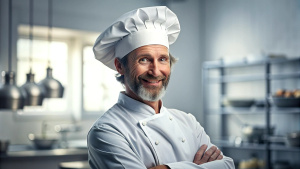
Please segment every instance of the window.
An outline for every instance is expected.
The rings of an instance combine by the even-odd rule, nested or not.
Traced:
[[[30,66],[29,57],[32,52],[32,67],[36,84],[46,77],[46,70],[49,57],[53,71],[53,77],[61,82],[65,88],[64,94],[63,98],[57,98],[44,99],[42,106],[26,106],[23,110],[18,112],[27,115],[36,115],[40,116],[47,115],[70,115],[78,119],[85,115],[99,115],[107,110],[116,103],[120,92],[123,88],[121,84],[115,80],[115,76],[116,72],[105,66],[99,61],[95,59],[92,49],[92,45],[99,34],[98,32],[86,32],[75,30],[56,28],[52,30],[53,39],[49,49],[49,43],[43,32],[47,32],[48,27],[34,27],[35,33],[32,44],[33,47],[31,53],[30,44],[31,42],[28,38],[28,26],[23,25],[18,28],[20,36],[17,43],[17,85],[20,86],[26,82],[26,75],[29,71]]]
[[[123,88],[121,84],[115,80],[115,76],[117,72],[107,67],[99,61],[95,59],[94,52],[93,54],[92,46],[87,46],[83,48],[83,106],[84,112],[88,113],[97,112],[103,113],[111,107],[116,103],[120,92]]]
[[[68,46],[66,42],[60,41],[52,41],[49,48],[49,42],[46,40],[38,40],[36,39],[31,42],[30,39],[20,38],[17,43],[17,64],[18,68],[17,77],[17,82],[18,86],[23,85],[26,81],[26,74],[29,73],[30,65],[29,59],[31,53],[32,63],[32,73],[35,74],[35,82],[37,83],[46,77],[46,71],[49,58],[51,64],[51,68],[53,68],[53,77],[62,83],[62,85],[67,89],[68,71]],[[63,98],[59,98],[43,99],[43,106],[25,106],[23,111],[24,113],[37,111],[52,112],[61,113],[62,111],[66,112],[67,108],[67,90],[65,90]],[[32,45],[32,49],[30,45],[30,44]]]

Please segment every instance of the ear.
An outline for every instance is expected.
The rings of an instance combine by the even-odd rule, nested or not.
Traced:
[[[119,73],[122,75],[124,74],[124,69],[119,59],[117,58],[115,58],[114,62],[116,69],[118,72]]]

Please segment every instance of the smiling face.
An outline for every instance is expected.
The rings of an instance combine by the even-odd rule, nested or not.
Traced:
[[[170,78],[170,60],[168,48],[164,46],[160,45],[148,45],[137,48],[128,55],[128,65],[126,70],[125,68],[124,75],[125,79],[124,84],[126,88],[126,94],[133,98],[140,100],[140,99],[148,101],[157,101],[162,98],[164,94]]]

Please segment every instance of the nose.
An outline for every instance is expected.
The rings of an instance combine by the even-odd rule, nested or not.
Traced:
[[[157,61],[153,61],[150,66],[149,71],[148,70],[149,74],[150,74],[154,76],[158,76],[160,71],[159,68],[159,63],[158,65]]]

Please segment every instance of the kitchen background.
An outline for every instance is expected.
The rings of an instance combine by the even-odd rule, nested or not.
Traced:
[[[141,7],[159,5],[166,5],[177,14],[181,25],[181,33],[177,41],[170,48],[172,54],[180,60],[173,68],[171,80],[164,101],[165,107],[176,108],[193,114],[206,129],[212,140],[224,140],[223,135],[230,142],[238,141],[237,138],[242,137],[242,126],[246,124],[253,125],[266,125],[266,119],[265,112],[243,115],[237,114],[209,116],[210,111],[209,107],[217,108],[224,98],[220,96],[220,84],[214,84],[204,89],[202,85],[207,85],[203,65],[210,61],[222,62],[226,64],[244,64],[246,59],[255,61],[263,61],[272,57],[294,59],[291,63],[279,64],[271,70],[275,72],[297,72],[295,77],[272,83],[270,93],[273,94],[280,89],[285,89],[289,90],[300,89],[299,62],[300,52],[300,0],[254,0],[250,1],[232,0],[132,0],[53,0],[52,25],[52,45],[56,50],[48,50],[47,42],[49,28],[48,0],[34,0],[33,17],[33,33],[32,54],[33,64],[32,68],[35,75],[35,83],[46,77],[47,58],[51,59],[53,74],[65,87],[64,97],[60,99],[46,99],[41,107],[26,107],[19,111],[0,110],[0,140],[10,140],[11,145],[32,145],[28,137],[29,133],[38,134],[42,133],[42,125],[47,124],[46,130],[49,135],[62,136],[63,132],[58,133],[54,130],[58,125],[67,131],[67,139],[70,143],[75,140],[85,141],[86,135],[93,122],[111,105],[116,101],[119,92],[122,88],[114,79],[114,73],[102,67],[100,63],[92,58],[91,47],[99,34],[120,15],[128,11]],[[29,35],[30,29],[29,0],[12,0],[12,29],[8,30],[8,0],[0,0],[0,71],[9,71],[9,50],[8,38],[9,31],[12,35],[12,69],[16,74],[16,80],[18,87],[26,83],[26,75],[29,71],[30,46]],[[266,96],[266,83],[263,79],[248,83],[240,82],[226,86],[226,92],[230,97],[244,99],[252,98],[264,100]],[[297,112],[287,116],[281,114],[271,117],[271,126],[275,126],[274,135],[285,135],[289,132],[300,130],[300,109],[293,110]],[[251,148],[242,149],[224,146],[224,151],[234,157],[237,167],[241,161],[246,162],[254,156],[265,161],[268,148],[259,149]],[[299,148],[289,151],[279,151],[271,152],[272,165],[279,161],[287,161],[292,167],[299,167],[300,152]],[[265,70],[262,65],[248,67],[244,66],[240,69],[226,70],[229,75],[240,74],[244,76],[254,74],[264,74]],[[220,73],[216,71],[209,74],[213,77],[218,77]],[[222,129],[226,118],[226,135]]]

